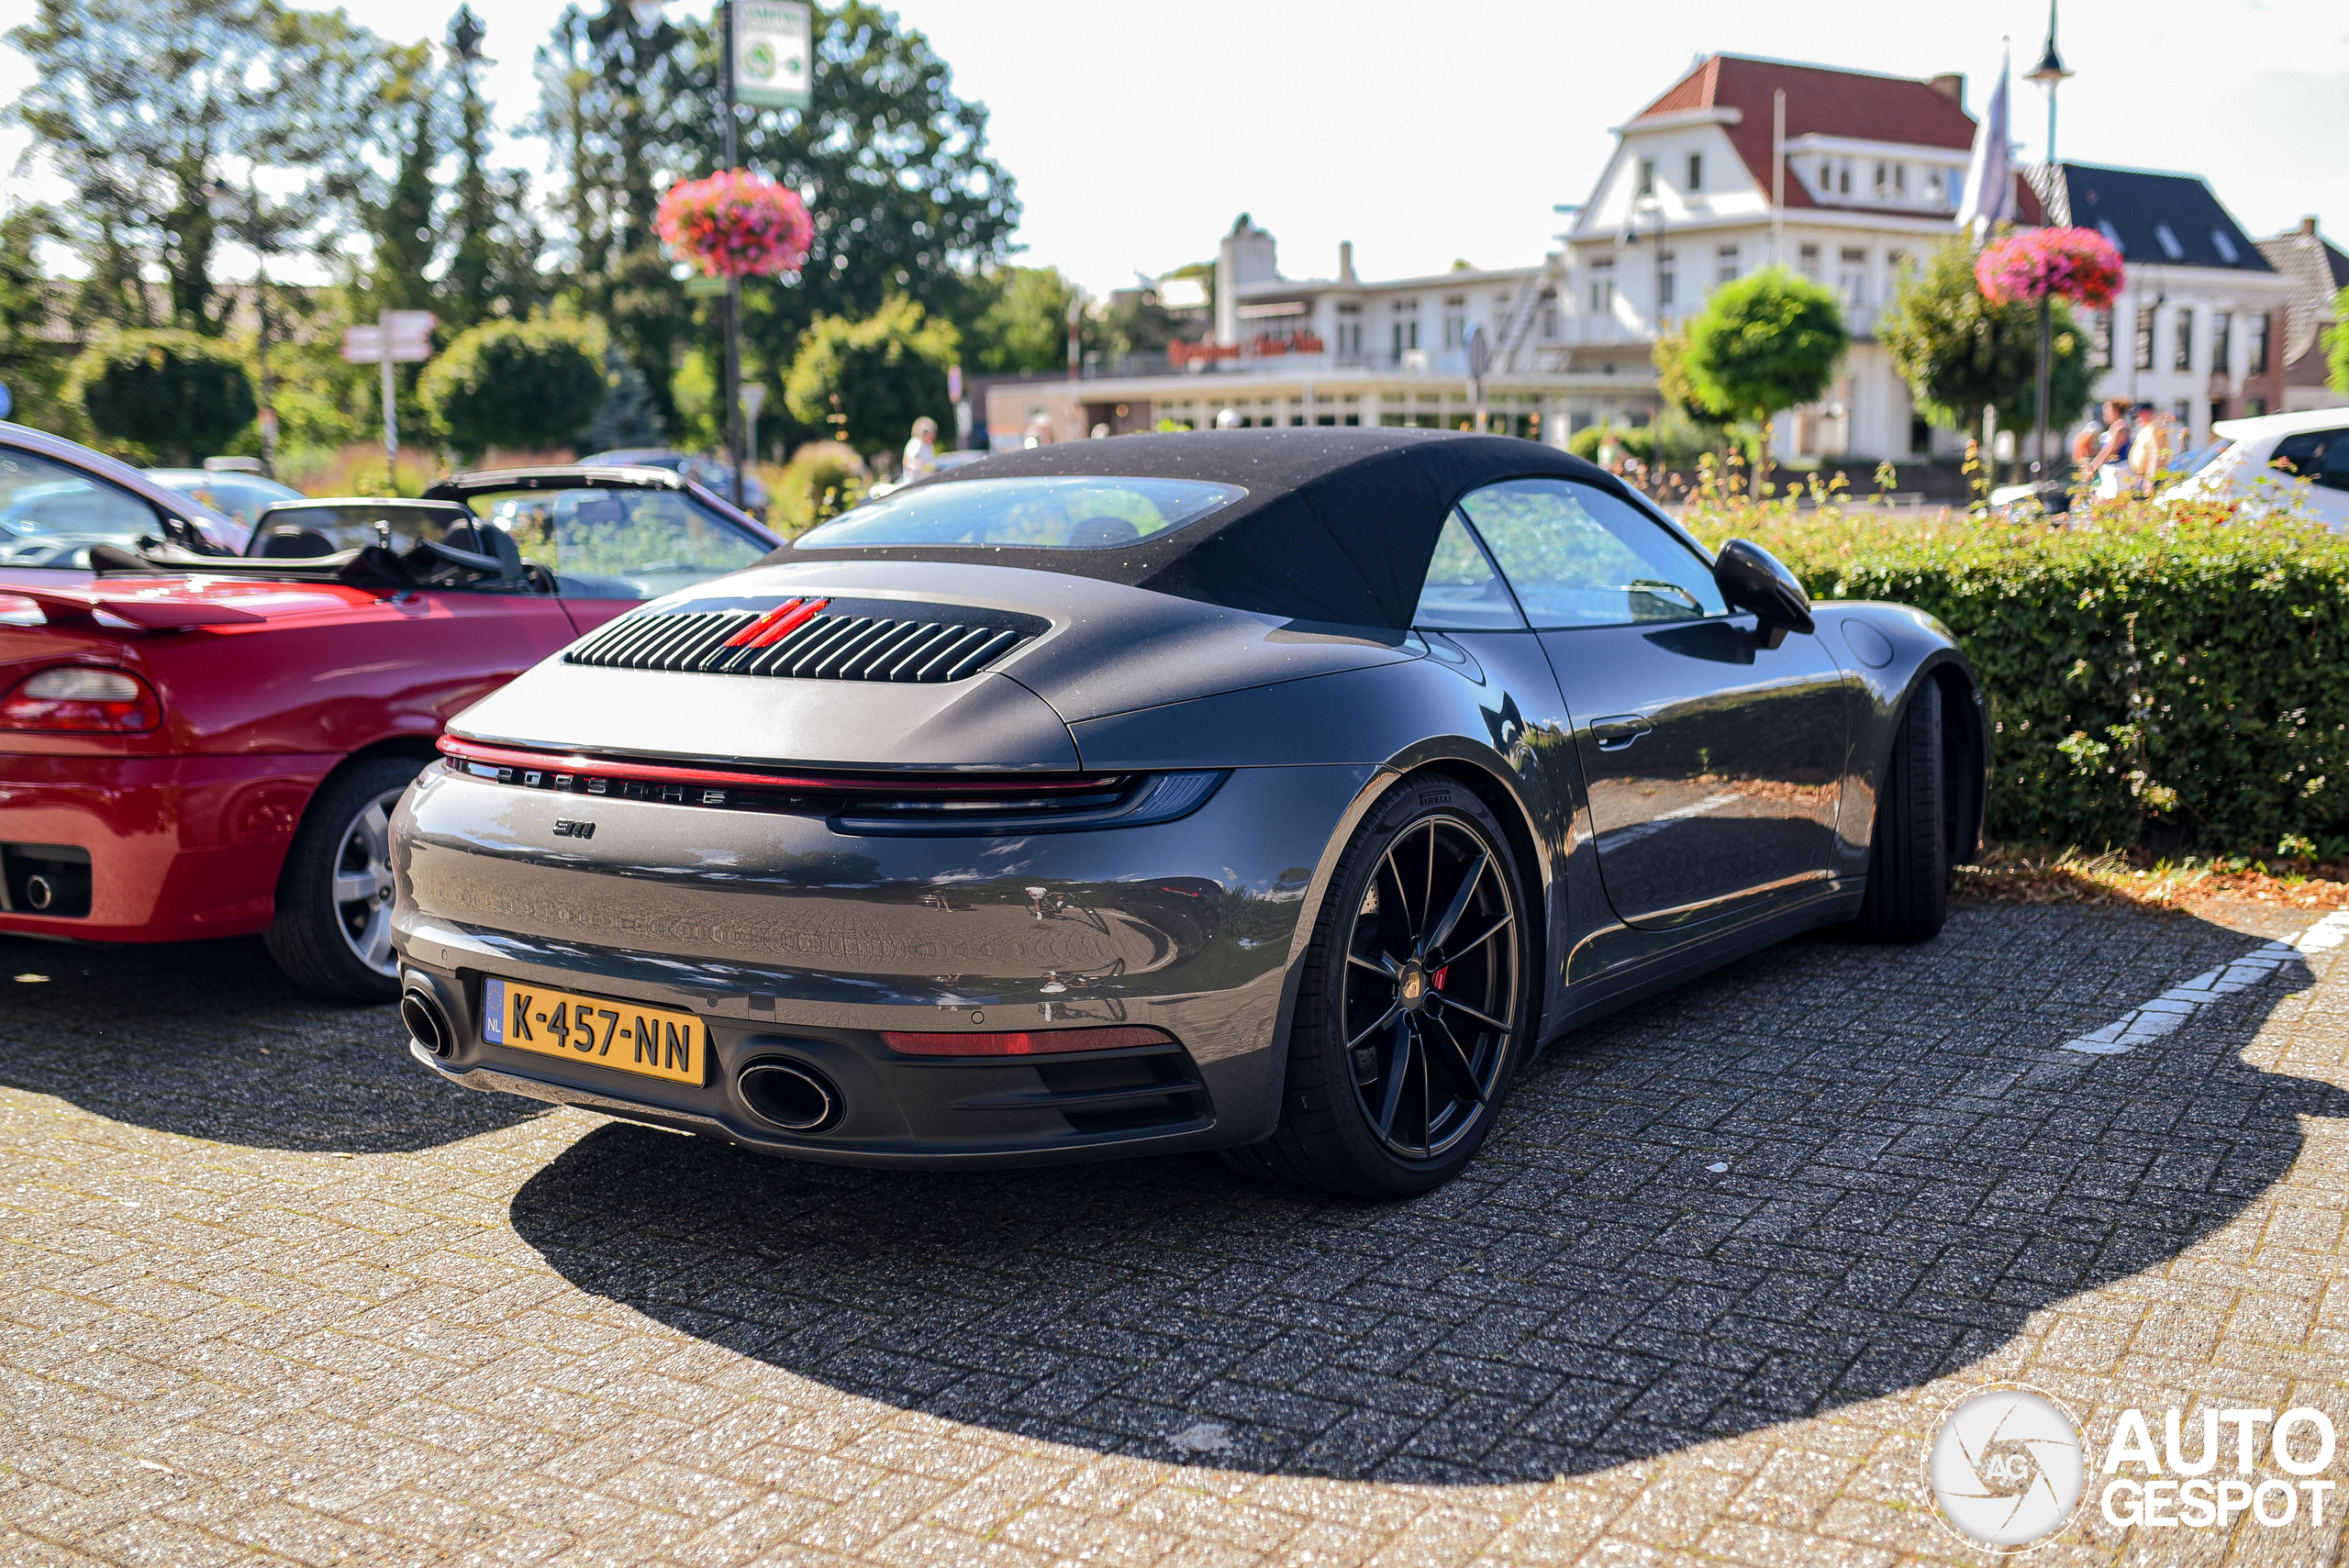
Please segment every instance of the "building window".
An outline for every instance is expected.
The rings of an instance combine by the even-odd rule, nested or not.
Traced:
[[[1896,199],[1906,201],[1908,189],[1908,173],[1906,164],[1897,164],[1893,165],[1893,193]]]
[[[2191,399],[2176,399],[2172,406],[2172,416],[2179,425],[2190,427]]]
[[[1846,306],[1863,306],[1867,303],[1868,253],[1864,248],[1841,248],[1837,288]]]
[[[1657,298],[1659,312],[1676,304],[1676,252],[1669,248],[1658,251]]]
[[[1540,299],[1540,334],[1546,340],[1554,340],[1559,335],[1558,300],[1555,292],[1544,290]]]
[[[1466,325],[1464,305],[1464,296],[1447,296],[1443,302],[1443,347],[1447,350],[1464,348],[1466,338]]]
[[[1840,160],[1837,165],[1837,194],[1847,195],[1851,195],[1853,190],[1853,165],[1850,160]]]
[[[1887,200],[1890,192],[1890,169],[1887,162],[1879,161],[1874,164],[1873,182],[1875,198],[1879,201]]]
[[[2239,253],[2231,238],[2224,229],[2214,228],[2211,231],[2211,238],[2214,248],[2223,261],[2230,265],[2237,263],[2240,259]]]
[[[1815,282],[1820,280],[1821,273],[1820,248],[1816,244],[1804,244],[1799,247],[1798,257],[1798,269],[1802,275]]]
[[[1701,152],[1689,152],[1687,159],[1687,190],[1692,193],[1703,190],[1703,156]]]
[[[1923,175],[1923,197],[1928,206],[1942,206],[1947,205],[1945,176],[1943,171],[1936,169],[1926,170]]]
[[[2141,306],[2136,314],[2132,349],[2132,367],[2139,370],[2151,370],[2154,362],[2154,310],[2149,306]]]
[[[2246,417],[2256,417],[2264,416],[2267,411],[2266,399],[2259,397],[2250,397],[2243,401]]]
[[[1717,285],[1733,283],[1739,275],[1740,252],[1737,244],[1720,245],[1717,250],[1715,281]]]
[[[1642,197],[1653,196],[1655,193],[1656,176],[1655,161],[1652,159],[1641,159],[1638,165],[1638,181],[1636,195]]]
[[[2112,337],[2114,312],[2109,308],[2092,312],[2091,319],[2090,365],[2095,368],[2109,369],[2112,364],[2113,343]]]
[[[2246,317],[2248,373],[2254,375],[2266,374],[2269,369],[2269,330],[2271,317],[2266,314]]]
[[[2174,232],[2167,224],[2157,223],[2154,227],[2155,239],[2166,258],[2173,261],[2183,261],[2185,253]]]
[[[2213,314],[2211,328],[2211,356],[2210,368],[2213,373],[2227,374],[2232,358],[2232,312],[2220,311]]]
[[[1614,300],[1614,263],[1611,258],[1594,260],[1591,264],[1590,304],[1593,313],[1602,315],[1611,313]]]
[[[2193,338],[2196,315],[2191,307],[2180,307],[2174,315],[2173,370],[2180,372],[2190,371],[2193,367]]]
[[[1924,457],[1930,454],[1932,442],[1931,427],[1924,416],[1912,413],[1909,425],[1908,451],[1913,457]]]

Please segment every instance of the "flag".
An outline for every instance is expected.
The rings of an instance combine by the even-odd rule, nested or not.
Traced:
[[[1979,233],[2000,222],[2016,218],[2014,183],[2009,159],[2009,61],[2003,50],[2000,72],[1977,130],[1957,221],[1962,227],[1971,226]]]

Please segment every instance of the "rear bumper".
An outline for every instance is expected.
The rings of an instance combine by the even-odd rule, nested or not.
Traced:
[[[1331,833],[1374,770],[1345,767],[1241,770],[1190,817],[1156,826],[996,838],[846,837],[814,818],[551,795],[430,770],[395,818],[395,940],[412,978],[430,986],[453,1026],[451,1054],[417,1059],[453,1083],[598,1108],[809,1161],[863,1165],[963,1167],[1107,1158],[1252,1143],[1278,1119],[1282,1028]],[[707,1026],[712,1066],[696,1085],[484,1042],[480,1021],[484,981],[490,977],[693,1011]],[[1035,1030],[1115,1024],[1145,1025],[1173,1036],[1180,1047],[1019,1057],[914,1058],[889,1050],[881,1033]],[[767,1057],[815,1069],[840,1089],[843,1118],[820,1134],[782,1132],[753,1114],[736,1080],[741,1066]],[[592,839],[554,836],[554,820],[593,813]]]
[[[266,929],[273,916],[275,884],[295,829],[312,794],[340,758],[306,755],[127,758],[0,753],[0,844],[63,845],[86,851],[90,858],[91,902],[87,916],[54,918],[22,909],[0,909],[0,931],[106,941],[167,941],[249,934]]]

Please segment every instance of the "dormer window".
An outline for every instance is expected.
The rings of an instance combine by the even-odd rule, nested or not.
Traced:
[[[2109,218],[2099,220],[2098,228],[2102,237],[2119,252],[2125,258],[2127,254],[2126,248],[2112,223]]]
[[[2222,229],[2215,228],[2211,232],[2212,244],[2221,260],[2231,265],[2236,263],[2240,258],[2238,250],[2228,235]]]
[[[2157,224],[2154,227],[2155,238],[2166,258],[2173,261],[2183,261],[2185,254],[2184,250],[2171,228],[2165,224]]]

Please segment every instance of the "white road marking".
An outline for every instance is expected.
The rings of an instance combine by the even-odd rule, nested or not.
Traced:
[[[2091,1055],[2118,1055],[2176,1031],[2203,1006],[2268,979],[2296,956],[2332,951],[2349,940],[2349,910],[2329,915],[2293,939],[2269,942],[2221,968],[2209,971],[2168,990],[2099,1029],[2065,1042],[2059,1049]]]
[[[1661,831],[1672,822],[1701,815],[1736,802],[1741,797],[1733,792],[1715,795],[1697,803],[1662,813],[1637,824],[1600,835],[1599,841],[1601,851],[1619,848]]]

